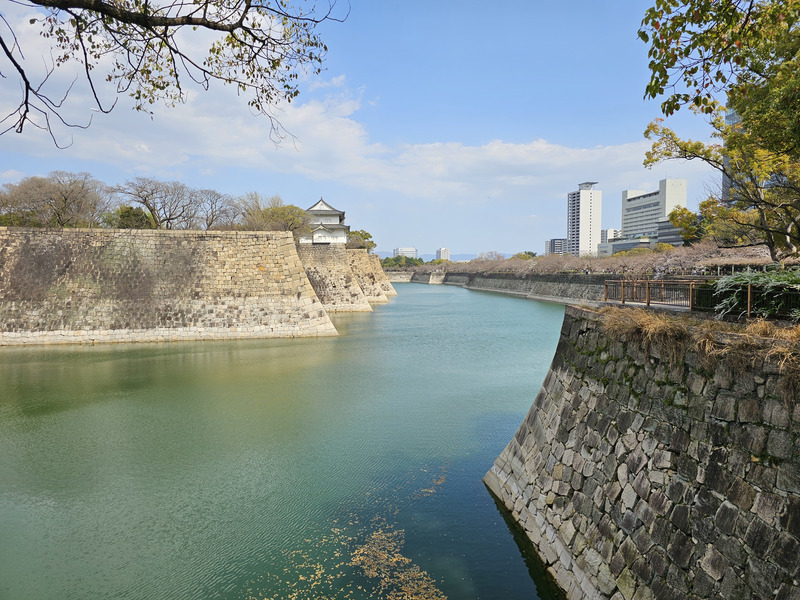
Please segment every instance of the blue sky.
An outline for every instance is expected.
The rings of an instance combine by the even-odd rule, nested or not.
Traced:
[[[220,85],[207,92],[191,88],[188,102],[175,108],[155,107],[153,117],[134,111],[124,96],[110,115],[94,113],[90,129],[70,131],[72,146],[57,150],[47,136],[32,128],[0,137],[0,184],[56,170],[86,171],[112,186],[134,176],[149,176],[236,195],[254,191],[306,208],[321,197],[346,213],[349,226],[371,232],[381,251],[409,245],[428,255],[443,245],[457,253],[542,251],[545,239],[566,236],[566,195],[584,181],[596,181],[603,192],[603,227],[619,227],[621,192],[625,189],[655,190],[664,176],[688,179],[688,207],[695,208],[719,179],[700,164],[672,162],[647,171],[641,164],[648,145],[641,132],[659,113],[659,102],[642,99],[648,76],[646,47],[635,35],[648,2],[637,0],[579,0],[571,2],[505,1],[490,5],[473,1],[351,0],[346,21],[325,23],[318,29],[329,49],[323,74],[302,81],[300,97],[275,114],[296,139],[277,146],[269,139],[269,120],[252,115],[233,91]],[[29,64],[39,61],[44,41],[26,32],[27,9],[4,5],[3,15],[17,26]],[[684,136],[705,140],[710,129],[686,110],[668,122]],[[66,114],[82,121],[89,114],[87,92],[78,85],[66,102]],[[19,93],[9,78],[0,84],[0,108],[11,111]],[[62,68],[52,85],[71,81],[76,74]],[[341,15],[348,9],[342,2],[335,10]]]

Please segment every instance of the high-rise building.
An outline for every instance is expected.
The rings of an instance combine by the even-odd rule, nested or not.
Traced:
[[[544,255],[557,254],[567,254],[567,238],[553,238],[555,239],[546,240],[545,244],[545,248]]]
[[[401,256],[405,256],[411,258],[417,258],[417,249],[413,247],[399,247],[394,249],[393,254],[394,257]]]
[[[450,253],[449,248],[443,247],[436,250],[436,258],[437,260],[441,259],[442,260],[450,260]]]
[[[620,229],[609,228],[601,230],[601,243],[606,243],[614,239],[621,237],[622,233]]]
[[[597,255],[597,246],[600,241],[601,207],[602,203],[602,191],[593,188],[599,182],[585,182],[580,184],[578,191],[568,193],[567,222],[567,253],[576,256]]]
[[[659,228],[658,223],[667,219],[670,212],[677,207],[686,207],[686,179],[664,179],[659,182],[659,190],[647,193],[640,190],[626,190],[622,192],[622,237],[628,238],[657,237]]]

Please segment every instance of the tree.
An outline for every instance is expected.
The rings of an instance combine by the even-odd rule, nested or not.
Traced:
[[[399,255],[394,257],[388,257],[380,261],[383,268],[392,269],[404,269],[422,265],[424,263],[423,259],[408,257],[403,255]]]
[[[94,227],[100,223],[101,215],[108,210],[111,195],[105,185],[87,173],[75,173],[60,171],[53,171],[46,177],[35,176],[26,178],[15,184],[5,184],[0,195],[0,212],[3,224],[15,226],[44,227]]]
[[[351,232],[350,230],[346,244],[346,248],[365,249],[370,254],[377,244],[372,239],[372,235],[364,230],[356,230]]]
[[[251,192],[238,200],[238,209],[241,215],[240,219],[242,228],[246,230],[291,231],[296,243],[300,236],[310,233],[310,224],[309,217],[306,211],[294,205],[287,204],[277,195],[265,200],[256,192]]]
[[[6,64],[0,63],[0,73],[7,77],[12,73],[17,77],[21,93],[18,106],[0,120],[0,134],[10,131],[21,133],[26,125],[46,129],[53,137],[53,121],[76,127],[62,118],[60,112],[72,86],[54,95],[45,90],[48,80],[56,70],[74,64],[87,84],[97,110],[108,113],[116,103],[102,99],[101,83],[106,80],[115,86],[115,94],[129,94],[137,110],[147,111],[154,102],[162,101],[169,106],[185,101],[187,81],[206,89],[215,81],[234,86],[239,94],[246,95],[248,106],[270,118],[273,135],[281,131],[270,109],[283,101],[291,101],[298,93],[298,77],[306,72],[319,73],[327,49],[315,31],[316,26],[327,20],[335,20],[333,1],[322,11],[304,0],[292,6],[288,0],[28,0],[24,5],[38,9],[38,15],[29,21],[52,46],[44,73],[39,75],[36,66],[42,57],[27,57],[25,40],[19,38],[16,29],[24,26],[0,15],[0,56]]]
[[[177,181],[165,182],[150,178],[142,177],[137,177],[116,188],[116,192],[119,196],[144,207],[147,211],[156,229],[188,229],[192,227],[197,213],[197,206],[196,199],[191,190],[185,185]]]
[[[668,216],[670,223],[675,227],[681,230],[681,235],[685,245],[690,245],[694,242],[701,240],[704,236],[704,231],[702,219],[694,212],[684,207],[677,206],[673,209]]]
[[[154,224],[149,215],[140,207],[132,207],[128,205],[123,205],[107,215],[104,220],[108,227],[120,229],[154,229]]]
[[[667,116],[688,103],[708,114],[716,112],[715,96],[725,92],[731,105],[742,117],[745,128],[761,140],[762,148],[777,152],[800,153],[800,126],[797,116],[800,105],[800,34],[797,29],[800,18],[800,0],[656,0],[655,5],[646,11],[638,36],[649,45],[651,77],[644,96],[654,98],[667,93],[661,109]]]
[[[531,251],[523,251],[513,255],[511,258],[513,259],[530,260],[536,257],[538,253]]]
[[[195,203],[197,207],[195,217],[197,221],[196,225],[202,229],[209,229],[220,228],[229,229],[233,227],[238,216],[238,210],[236,204],[232,198],[215,190],[205,189],[192,191]]]
[[[505,256],[501,253],[497,251],[491,251],[479,253],[475,260],[480,261],[495,261],[497,262],[505,260]]]
[[[764,148],[759,138],[740,125],[726,125],[721,106],[715,103],[711,123],[715,131],[713,137],[725,143],[707,143],[681,139],[670,129],[663,126],[660,119],[650,124],[644,134],[654,145],[646,154],[645,165],[649,167],[664,160],[675,159],[700,160],[717,170],[731,182],[727,196],[713,196],[701,206],[704,225],[723,245],[738,246],[762,244],[767,246],[774,261],[797,255],[800,250],[800,163],[784,153],[776,153]]]

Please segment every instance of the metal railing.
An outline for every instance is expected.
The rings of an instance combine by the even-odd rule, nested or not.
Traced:
[[[660,305],[686,308],[691,311],[713,312],[722,303],[722,298],[715,294],[715,286],[707,281],[689,280],[606,280],[605,285],[605,301],[612,302],[643,304],[647,306]],[[767,289],[750,284],[746,284],[728,293],[735,297],[725,312],[734,317],[768,316],[774,318],[791,318],[800,311],[800,290],[791,288]]]
[[[604,296],[605,301],[625,303],[640,303],[649,306],[655,304],[669,306],[682,307],[692,310],[713,310],[713,302],[708,302],[705,297],[706,288],[711,289],[705,281],[657,280],[606,280]],[[711,298],[713,301],[713,291],[709,291]]]

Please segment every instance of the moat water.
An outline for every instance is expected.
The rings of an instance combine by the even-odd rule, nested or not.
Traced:
[[[184,599],[387,598],[511,599],[552,597],[535,563],[520,547],[481,479],[517,429],[541,385],[553,356],[563,315],[561,306],[444,286],[396,284],[399,295],[370,314],[336,315],[337,338],[56,348],[0,349],[0,600]]]

